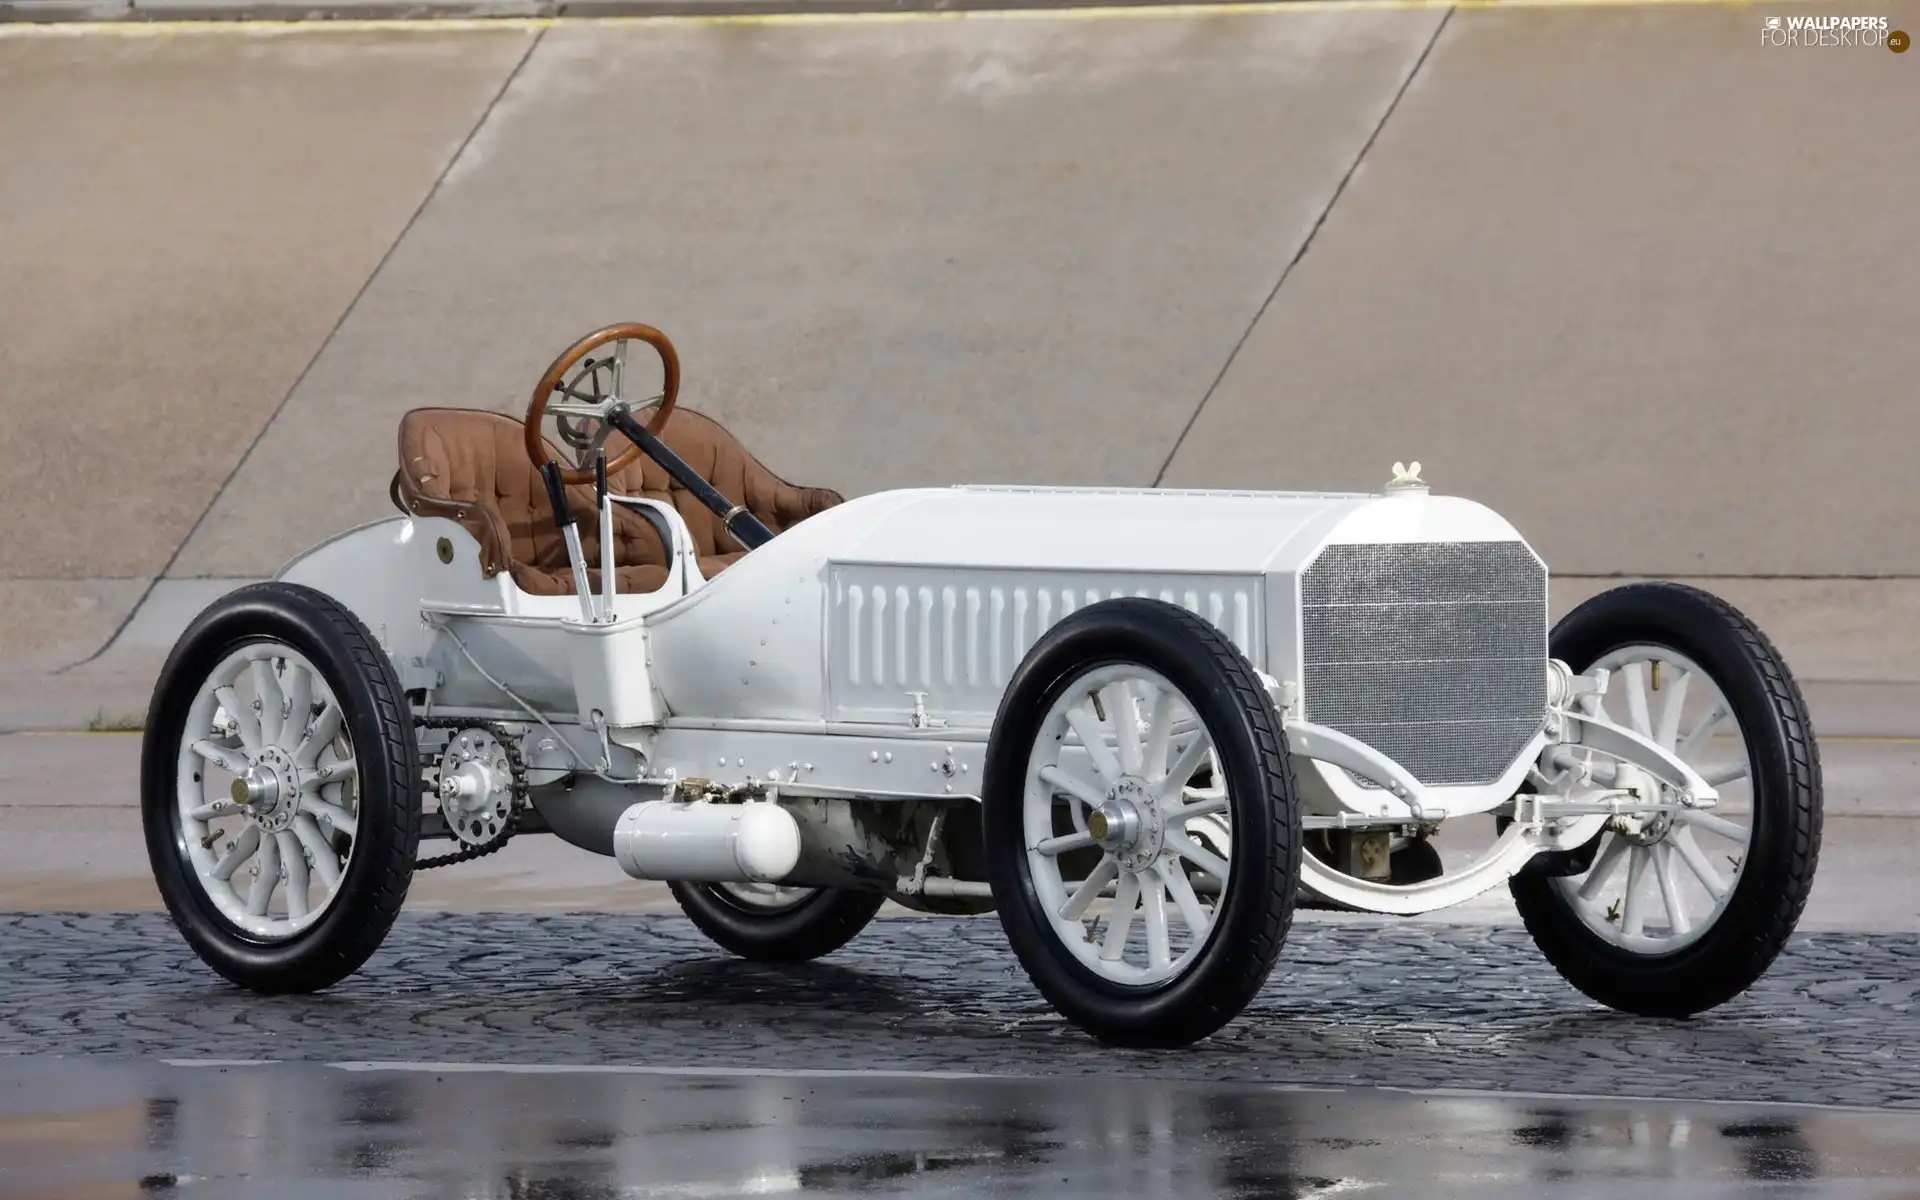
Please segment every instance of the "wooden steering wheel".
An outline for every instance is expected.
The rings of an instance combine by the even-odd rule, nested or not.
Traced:
[[[609,431],[608,414],[625,403],[621,396],[627,342],[645,342],[657,351],[664,369],[664,383],[656,412],[645,428],[656,437],[662,432],[675,406],[681,372],[676,350],[663,332],[642,323],[618,323],[586,335],[553,360],[535,389],[524,421],[526,450],[536,467],[546,464],[551,451],[539,428],[545,415],[555,415],[563,442],[579,453],[578,466],[561,466],[562,480],[568,484],[593,483],[596,477],[592,460],[601,453]],[[630,465],[643,454],[639,445],[631,445],[607,465],[609,475]],[[589,357],[595,350],[613,343],[614,353],[601,359]]]

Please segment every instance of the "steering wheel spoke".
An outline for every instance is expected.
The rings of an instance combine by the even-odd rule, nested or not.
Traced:
[[[536,386],[525,419],[527,454],[537,466],[553,458],[552,449],[540,431],[545,417],[552,415],[562,443],[574,453],[574,464],[560,467],[563,482],[576,485],[594,482],[594,460],[601,455],[612,429],[608,417],[620,407],[636,413],[658,402],[646,424],[647,431],[658,437],[676,405],[680,371],[677,353],[663,332],[641,323],[620,323],[589,333],[555,359]],[[628,343],[635,341],[646,342],[658,353],[665,373],[662,391],[635,406],[622,401]],[[610,474],[626,468],[642,455],[641,447],[631,444],[606,464]],[[603,357],[595,356],[595,352],[610,345],[613,352]]]
[[[681,375],[677,352],[663,333],[647,325],[628,323],[609,326],[582,338],[552,362],[535,389],[524,422],[525,449],[536,467],[544,470],[551,461],[558,472],[559,485],[549,482],[558,525],[571,525],[565,517],[564,485],[595,484],[600,455],[611,432],[621,432],[628,444],[604,466],[611,477],[645,454],[719,519],[728,533],[748,551],[770,540],[775,533],[745,505],[728,498],[659,438],[675,408]],[[655,348],[664,369],[664,386],[659,394],[636,406],[622,399],[626,371],[625,348],[628,341],[642,341]],[[576,454],[572,467],[556,461],[555,449],[541,434],[541,422],[551,413],[565,443]],[[576,589],[585,591],[586,568],[572,549],[568,554],[577,576]],[[589,358],[594,351],[611,343],[616,348],[608,358]],[[611,374],[611,393],[601,381],[603,374]]]

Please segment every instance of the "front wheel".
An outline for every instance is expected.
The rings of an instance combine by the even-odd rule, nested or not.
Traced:
[[[1007,937],[1028,975],[1057,1011],[1104,1042],[1141,1047],[1183,1046],[1210,1035],[1242,1012],[1270,974],[1290,926],[1298,884],[1302,826],[1291,767],[1275,714],[1254,668],[1223,632],[1188,611],[1154,599],[1123,598],[1090,605],[1053,626],[1030,651],[1010,682],[991,735],[984,782],[984,829],[994,898]]]
[[[1614,818],[1594,842],[1510,881],[1511,893],[1528,930],[1554,967],[1581,992],[1614,1009],[1645,1016],[1688,1017],[1715,1007],[1745,991],[1764,974],[1787,942],[1809,898],[1820,844],[1823,800],[1818,751],[1802,695],[1774,646],[1742,613],[1712,595],[1683,585],[1661,583],[1620,587],[1591,599],[1564,618],[1552,634],[1552,653],[1580,673],[1602,666],[1611,672],[1599,712],[1674,751],[1718,790],[1721,800],[1712,810],[1683,810],[1671,817]]]
[[[142,752],[141,803],[146,842],[159,891],[178,929],[203,961],[234,983],[262,992],[308,992],[328,987],[358,969],[379,947],[405,901],[421,826],[420,772],[410,710],[391,662],[355,615],[321,592],[292,584],[264,583],[239,589],[210,605],[183,635],[159,676],[148,714]]]

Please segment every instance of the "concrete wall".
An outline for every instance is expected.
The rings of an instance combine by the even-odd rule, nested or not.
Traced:
[[[518,408],[547,359],[583,330],[620,318],[658,323],[682,346],[687,403],[730,422],[778,471],[848,492],[963,480],[1350,488],[1379,485],[1395,459],[1421,458],[1433,483],[1508,511],[1563,574],[1708,577],[1747,599],[1813,673],[1845,679],[1920,680],[1913,445],[1920,285],[1900,254],[1920,161],[1910,109],[1920,57],[1867,50],[1762,48],[1759,12],[1740,4],[1554,9],[1310,9],[754,23],[687,22],[0,39],[0,359],[16,435],[0,443],[0,662],[65,662],[94,652],[146,597],[145,636],[157,647],[225,579],[259,577],[342,525],[386,514],[395,418],[414,404]],[[1883,6],[1920,28],[1920,4]]]

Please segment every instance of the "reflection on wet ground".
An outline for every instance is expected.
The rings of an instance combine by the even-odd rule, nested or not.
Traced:
[[[1920,1115],[1359,1091],[1309,1091],[1231,1084],[846,1074],[774,1075],[442,1066],[364,1067],[293,1064],[163,1066],[88,1059],[20,1058],[0,1064],[0,1193],[24,1197],[238,1196],[538,1200],[795,1195],[973,1195],[1305,1197],[1344,1195],[1693,1197],[1723,1195],[1911,1196],[1920,1173]]]

